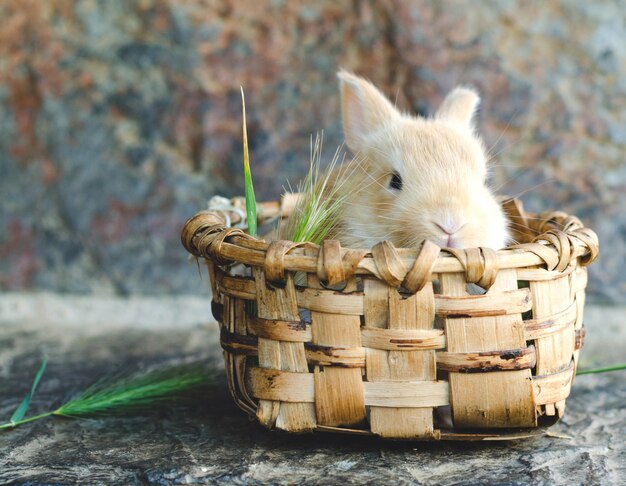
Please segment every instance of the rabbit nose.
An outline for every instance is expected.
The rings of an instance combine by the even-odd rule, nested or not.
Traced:
[[[453,235],[463,228],[466,224],[465,222],[459,223],[452,221],[447,221],[444,223],[440,223],[434,222],[435,225],[445,233],[450,236]]]

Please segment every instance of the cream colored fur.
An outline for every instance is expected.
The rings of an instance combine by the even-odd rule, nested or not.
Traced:
[[[505,216],[486,184],[487,167],[485,150],[481,139],[473,132],[472,117],[479,102],[479,96],[471,89],[458,87],[447,96],[433,118],[416,117],[400,113],[369,81],[343,71],[338,74],[340,81],[342,118],[346,142],[358,161],[359,169],[353,172],[360,190],[354,192],[345,208],[337,237],[344,246],[368,248],[383,240],[388,240],[398,247],[417,247],[425,238],[443,247],[464,248],[482,246],[498,249],[504,247],[509,237]],[[402,178],[402,190],[389,187],[394,171]]]

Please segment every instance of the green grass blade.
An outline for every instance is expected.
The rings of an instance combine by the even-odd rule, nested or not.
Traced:
[[[36,375],[30,390],[29,392],[11,416],[10,421],[11,424],[15,424],[23,419],[29,407],[30,403],[38,385],[47,365],[47,356],[44,356],[42,363]]]
[[[14,428],[20,425],[45,418],[50,416],[54,414],[53,410],[44,413],[33,416],[19,420],[14,422],[10,422],[2,424],[0,424],[0,430],[5,429]]]
[[[622,364],[605,367],[592,369],[582,370],[578,370],[576,374],[577,375],[593,374],[609,372],[617,371],[626,370],[626,363]]]
[[[329,164],[325,168],[321,167],[323,135],[319,135],[311,141],[310,164],[308,173],[298,186],[298,191],[301,195],[287,223],[286,235],[291,240],[297,242],[306,241],[319,244],[328,237],[332,237],[339,224],[343,210],[355,190],[363,190],[363,186],[357,188],[355,174],[360,170],[358,161],[344,165],[341,155],[342,147],[338,148]]]
[[[187,393],[205,386],[215,380],[217,372],[200,362],[177,366],[127,374],[119,374],[100,380],[55,410],[24,418],[26,407],[19,415],[15,413],[9,422],[0,425],[0,430],[13,428],[19,425],[52,416],[81,417],[110,415],[143,410],[152,410],[157,404],[181,398]],[[31,397],[47,363],[45,359],[30,392]]]
[[[115,414],[133,410],[150,408],[161,402],[179,397],[192,389],[196,389],[209,383],[211,375],[205,367],[196,365],[181,366],[122,376],[101,380],[54,411],[54,415],[65,416],[91,416]]]
[[[243,122],[243,146],[244,168],[245,199],[246,203],[246,208],[248,228],[248,233],[252,236],[257,236],[257,211],[256,202],[250,169],[247,132],[245,102],[243,87],[241,87]]]

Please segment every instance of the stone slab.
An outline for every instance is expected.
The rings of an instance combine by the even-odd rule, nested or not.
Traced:
[[[223,376],[184,404],[162,408],[148,414],[82,420],[47,419],[0,434],[0,484],[320,484],[623,484],[626,480],[626,380],[623,372],[577,377],[564,419],[543,436],[510,443],[398,443],[334,435],[292,436],[265,430],[250,421],[231,402]],[[92,308],[99,311],[85,317],[86,326],[71,320],[46,322],[46,312],[36,319],[6,311],[11,299],[36,307],[38,299],[45,298],[50,308],[72,305],[74,296],[7,294],[0,296],[0,418],[7,419],[28,388],[44,351],[49,354],[49,365],[32,405],[32,413],[44,411],[75,391],[80,390],[115,367],[176,363],[191,359],[207,359],[216,369],[221,367],[217,327],[206,314],[184,316],[178,323],[161,321],[152,329],[145,325],[119,325],[128,318],[111,311],[108,325],[106,308],[119,306],[126,299],[93,301]],[[583,356],[588,363],[607,364],[620,360],[626,345],[626,330],[615,326],[625,316],[624,308],[589,307],[587,321],[588,337]],[[178,301],[149,302],[154,314]],[[184,308],[202,309],[205,300],[190,298]],[[139,315],[145,302],[129,300],[127,307]]]

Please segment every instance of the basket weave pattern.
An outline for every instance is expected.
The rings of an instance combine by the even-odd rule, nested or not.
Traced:
[[[181,241],[192,255],[206,259],[213,292],[213,313],[219,322],[230,391],[237,405],[267,427],[296,432],[319,430],[378,435],[389,438],[428,439],[484,437],[476,429],[498,437],[513,428],[533,428],[555,422],[564,412],[584,336],[582,317],[587,279],[586,266],[598,256],[598,238],[576,218],[560,212],[527,215],[516,199],[502,204],[515,228],[513,237],[522,243],[497,252],[486,248],[443,250],[426,240],[420,249],[398,249],[388,242],[381,242],[370,250],[342,249],[338,241],[326,240],[321,246],[281,241],[267,243],[226,225],[226,221],[237,222],[238,213],[200,211],[185,224]],[[290,203],[261,204],[260,220],[289,215]],[[437,413],[450,405],[454,428],[438,428]],[[487,291],[481,295],[468,291],[468,284],[476,284]],[[237,263],[252,269],[247,273],[233,270]]]

